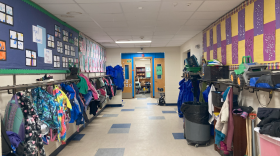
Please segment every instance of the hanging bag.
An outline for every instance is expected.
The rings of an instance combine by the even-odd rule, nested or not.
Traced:
[[[21,109],[21,108],[18,103],[18,99],[16,95],[14,95],[6,107],[3,123],[4,124],[7,131],[11,131],[19,135],[21,141],[24,141],[25,137],[25,122],[23,113]]]

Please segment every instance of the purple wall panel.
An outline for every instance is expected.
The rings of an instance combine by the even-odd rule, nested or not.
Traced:
[[[210,47],[207,47],[207,60],[210,60]]]
[[[263,18],[264,12],[264,0],[257,0],[254,4],[254,36],[261,35],[259,34],[263,34],[263,30],[264,16]]]
[[[217,30],[217,48],[220,48],[221,46],[221,26],[219,23],[216,28]]]
[[[270,22],[266,24],[264,24],[264,33],[263,42],[264,46],[263,47],[263,51],[264,61],[274,61],[275,59],[275,35],[276,27],[276,23],[277,22],[274,21]]]
[[[280,0],[275,0],[275,4],[276,14],[276,29],[279,29],[280,27]]]
[[[210,32],[210,50],[213,50],[213,29],[211,29]]]
[[[253,54],[254,48],[254,29],[252,29],[250,30],[245,32],[245,54],[246,56],[250,55],[251,56],[253,63],[254,61],[254,52]]]
[[[213,47],[213,59],[217,59],[217,44],[214,44]]]
[[[233,38],[232,36],[232,64],[238,64],[238,36],[234,36]]]
[[[245,9],[242,9],[242,10],[238,12],[238,40],[241,41],[245,39]]]
[[[230,16],[227,20],[226,18],[226,42],[227,46],[229,44],[231,44],[232,40],[231,42],[232,37],[231,26],[231,18]]]
[[[226,45],[226,40],[223,40],[221,43],[221,49],[222,63],[224,65],[226,65],[226,47],[227,43]]]
[[[206,52],[207,50],[207,44],[206,33],[204,33],[203,36],[203,52]]]

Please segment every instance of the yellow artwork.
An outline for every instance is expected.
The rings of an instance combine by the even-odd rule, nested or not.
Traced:
[[[238,13],[235,13],[235,14],[231,16],[231,20],[232,30],[232,37],[239,35],[238,34]]]
[[[275,13],[275,0],[264,0],[264,24],[268,23],[272,21],[276,20]]]
[[[245,31],[246,31],[250,30],[254,28],[254,18],[253,20],[254,14],[254,3],[252,3],[246,7],[245,8]]]
[[[213,50],[210,50],[210,60],[213,59]]]
[[[217,44],[217,27],[215,25],[213,28],[213,44]]]
[[[226,45],[226,64],[228,65],[232,65],[232,44],[228,44],[230,45]]]
[[[207,52],[204,52],[204,59],[207,60]]]
[[[243,41],[239,41],[238,44],[238,64],[241,64],[242,62],[242,57],[245,56],[245,40],[241,40]]]
[[[276,37],[275,40],[276,38],[275,49],[276,47],[275,52],[275,57],[276,61],[280,61],[280,42],[277,41],[280,41],[280,29],[277,29],[276,31],[276,35],[275,33]]]
[[[254,62],[260,62],[258,63],[263,62],[264,62],[263,59],[264,61],[263,54],[263,34],[259,35],[254,37]]]
[[[221,48],[222,47],[218,48],[217,49],[217,59],[221,62],[222,61]]]
[[[221,41],[226,40],[226,30],[225,21],[224,19],[221,23]]]

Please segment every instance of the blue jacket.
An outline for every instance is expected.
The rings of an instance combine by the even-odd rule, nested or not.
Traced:
[[[106,75],[108,75],[113,76],[114,74],[114,68],[111,66],[107,66],[106,69]]]
[[[114,67],[114,76],[113,74],[114,79],[114,83],[117,87],[118,90],[123,90],[124,86],[124,77],[123,68],[120,66],[118,65]]]

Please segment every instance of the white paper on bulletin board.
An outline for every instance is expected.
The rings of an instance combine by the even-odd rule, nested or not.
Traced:
[[[33,42],[34,42],[42,44],[43,43],[42,39],[43,41],[43,34],[42,29],[38,27],[33,25],[32,27],[33,29]]]
[[[45,49],[44,52],[44,63],[48,64],[52,64],[52,50],[48,49]]]

